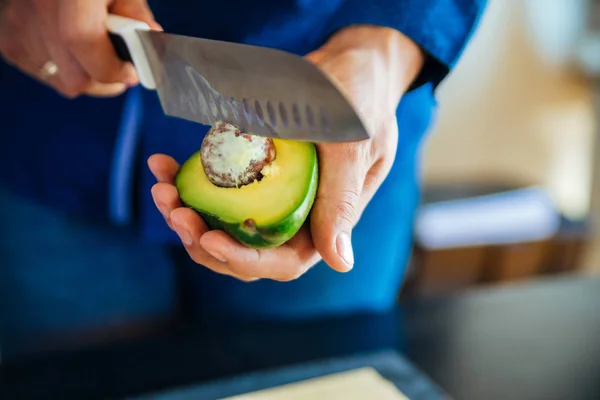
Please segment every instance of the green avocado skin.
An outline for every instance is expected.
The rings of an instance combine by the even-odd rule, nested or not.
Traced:
[[[183,198],[180,198],[184,204],[198,213],[205,221],[210,229],[215,230],[222,230],[239,242],[251,248],[272,248],[280,246],[292,238],[300,229],[305,222],[309,215],[315,200],[319,182],[319,171],[316,150],[313,145],[314,154],[311,160],[313,165],[311,171],[311,177],[306,195],[300,205],[287,216],[281,220],[275,223],[261,226],[257,225],[253,226],[249,226],[243,223],[231,223],[223,221],[217,216],[195,208]],[[178,189],[180,184],[179,175],[176,175],[175,184]]]

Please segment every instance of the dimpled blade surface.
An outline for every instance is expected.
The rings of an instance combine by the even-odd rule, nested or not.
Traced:
[[[316,142],[342,142],[369,139],[367,131],[351,105],[334,84],[315,66],[301,57],[274,49],[183,36],[154,31],[145,32],[139,31],[140,36],[150,62],[157,84],[157,91],[165,114],[211,126],[218,121],[230,122],[244,131],[267,137]]]

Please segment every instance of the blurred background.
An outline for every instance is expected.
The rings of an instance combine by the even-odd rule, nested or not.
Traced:
[[[529,280],[552,274],[600,274],[600,236],[594,232],[594,219],[600,214],[600,154],[596,139],[600,114],[600,0],[491,0],[477,32],[455,71],[443,84],[438,92],[439,106],[437,119],[423,151],[423,203],[415,228],[416,240],[411,277],[402,294],[431,295],[455,291],[474,286]]]

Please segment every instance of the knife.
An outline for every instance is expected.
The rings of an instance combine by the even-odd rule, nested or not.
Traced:
[[[212,125],[219,121],[232,123],[242,131],[265,137],[314,142],[344,142],[364,140],[371,138],[357,113],[335,82],[327,77],[318,67],[301,57],[287,52],[271,48],[184,36],[153,30],[144,22],[109,14],[106,24],[109,35],[119,57],[134,64],[142,86],[150,90],[156,90],[163,110],[166,115],[206,125]]]

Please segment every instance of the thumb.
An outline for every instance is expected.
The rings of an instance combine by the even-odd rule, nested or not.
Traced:
[[[319,151],[321,174],[318,192],[311,214],[310,226],[314,244],[324,261],[333,269],[339,272],[346,272],[352,269],[354,262],[354,254],[351,239],[353,229],[359,218],[360,212],[360,196],[364,182],[365,175],[358,161],[360,157],[348,157],[348,151],[343,149],[348,144],[326,144],[327,151]]]
[[[110,12],[117,15],[138,20],[147,23],[153,30],[162,30],[162,27],[157,23],[151,10],[146,0],[115,0],[110,7]]]

